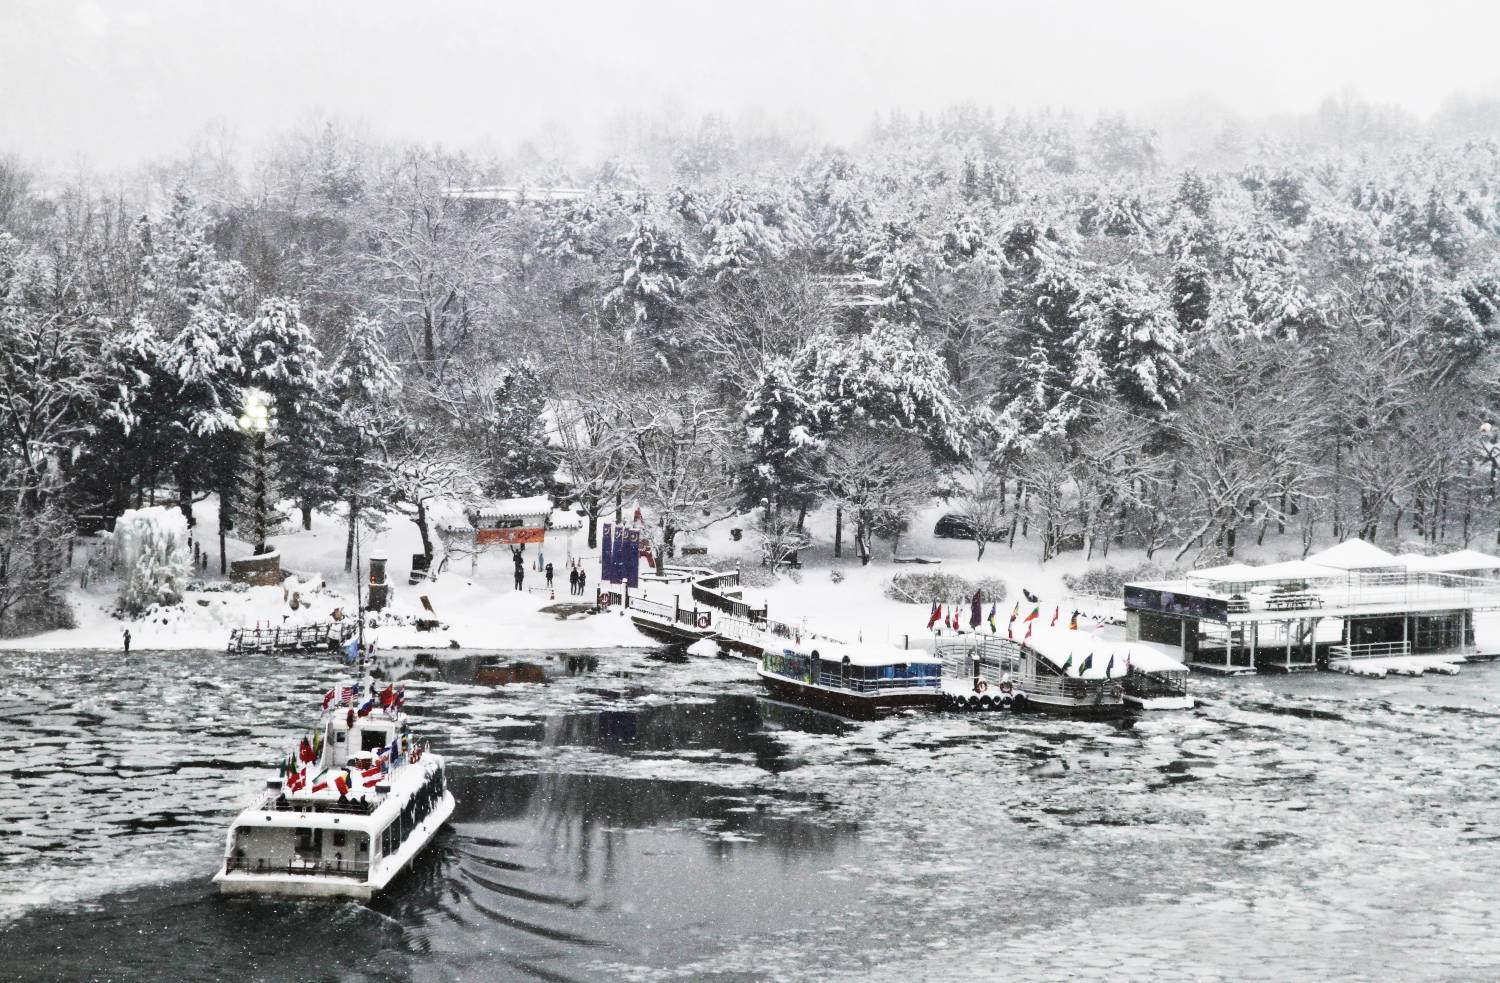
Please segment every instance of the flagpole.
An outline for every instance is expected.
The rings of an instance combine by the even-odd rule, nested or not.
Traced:
[[[356,519],[354,531],[355,560],[354,571],[356,583],[356,603],[358,662],[358,678],[362,683],[365,673],[365,656],[363,610],[363,580],[360,545],[360,537]]]

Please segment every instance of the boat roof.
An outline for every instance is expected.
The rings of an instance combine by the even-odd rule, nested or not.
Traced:
[[[1143,644],[1100,638],[1089,632],[1051,627],[1033,629],[1032,636],[1021,643],[1060,670],[1072,658],[1067,674],[1089,679],[1106,679],[1106,671],[1115,678],[1125,675],[1126,661],[1134,669],[1146,672],[1187,672],[1186,666],[1155,648]],[[1088,670],[1080,673],[1080,667],[1091,654],[1093,658]],[[1108,668],[1111,656],[1115,659],[1113,669]]]
[[[846,643],[814,637],[797,643],[785,642],[782,648],[804,655],[811,655],[815,650],[823,661],[842,661],[846,658],[851,665],[867,666],[878,666],[904,664],[942,664],[942,660],[925,651],[904,649],[889,644],[861,643]]]

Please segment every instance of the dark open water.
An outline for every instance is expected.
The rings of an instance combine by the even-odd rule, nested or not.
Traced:
[[[622,650],[582,656],[534,654],[483,669],[481,659],[406,656],[390,669],[405,676],[424,729],[447,756],[459,807],[454,823],[420,865],[373,905],[220,901],[208,880],[220,859],[225,824],[307,722],[334,668],[308,658],[231,660],[220,654],[7,654],[0,711],[0,978],[22,980],[367,980],[1134,979],[1492,979],[1500,977],[1500,666],[1467,666],[1459,676],[1373,681],[1330,675],[1194,681],[1203,705],[1193,712],[1150,715],[1129,726],[990,716],[913,715],[854,725],[764,701],[748,664]]]

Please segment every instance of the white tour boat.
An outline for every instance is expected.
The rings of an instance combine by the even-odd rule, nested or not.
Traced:
[[[851,645],[815,637],[808,639],[782,640],[780,647],[764,649],[757,672],[773,697],[846,716],[863,717],[906,706],[935,706],[939,696],[942,661],[925,652],[904,650],[889,646]]]
[[[282,776],[269,780],[258,801],[238,815],[228,832],[223,867],[213,878],[222,893],[370,899],[411,864],[451,816],[456,803],[447,786],[443,759],[413,737],[404,707],[404,690],[388,684],[381,690],[368,677],[359,684],[339,685],[325,694],[318,726],[282,765]]]
[[[944,660],[943,705],[951,709],[1010,709],[1095,718],[1116,717],[1126,712],[1125,677],[1132,671],[1127,652],[1113,650],[1112,643],[1102,642],[1089,633],[1063,629],[1041,628],[1020,640],[975,633],[937,639],[936,651]]]

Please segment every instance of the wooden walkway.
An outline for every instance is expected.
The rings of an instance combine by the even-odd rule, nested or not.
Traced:
[[[351,619],[338,622],[331,621],[294,627],[260,627],[232,629],[227,649],[228,654],[248,654],[266,652],[287,652],[329,650],[336,649],[356,633],[358,627]]]

